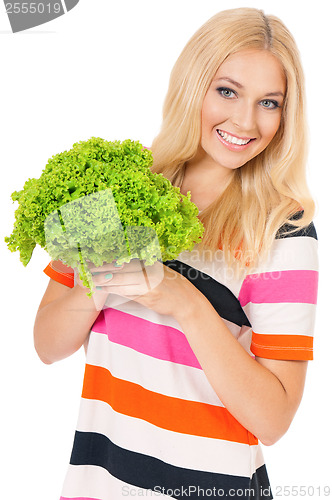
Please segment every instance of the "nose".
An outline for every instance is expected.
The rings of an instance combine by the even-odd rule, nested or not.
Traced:
[[[253,133],[256,129],[256,118],[255,107],[250,103],[243,102],[238,104],[234,110],[234,114],[233,115],[232,120],[235,126],[241,131],[243,135]]]

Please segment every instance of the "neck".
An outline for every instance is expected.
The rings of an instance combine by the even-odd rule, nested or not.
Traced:
[[[213,164],[206,162],[191,160],[184,165],[184,174],[180,188],[181,193],[186,195],[189,190],[191,193],[191,201],[196,204],[200,211],[210,206],[220,196],[227,186],[233,176],[234,172],[231,170],[220,169],[220,166]]]
[[[189,186],[192,191],[196,191],[203,192],[203,191],[222,192],[228,184],[234,173],[235,172],[231,169],[223,167],[215,162],[209,157],[201,157],[197,155],[193,159],[186,162],[185,167],[182,185]]]

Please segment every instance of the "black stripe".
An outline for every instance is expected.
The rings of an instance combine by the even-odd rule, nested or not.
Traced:
[[[210,302],[221,317],[239,326],[245,325],[250,327],[251,325],[238,300],[234,294],[224,285],[215,280],[207,274],[202,272],[197,269],[177,260],[163,262],[164,264],[186,277],[199,291],[201,291]]]
[[[311,237],[317,240],[317,235],[315,227],[312,221],[307,227],[298,230],[293,233],[284,234],[296,227],[291,224],[285,224],[280,227],[276,235],[276,239],[279,239],[295,237],[301,237],[305,236],[307,237]],[[303,212],[304,211],[300,211],[293,215],[289,220],[298,220],[302,218]]]
[[[111,442],[106,436],[97,433],[76,431],[72,454],[70,461],[71,465],[91,465],[103,467],[113,476],[127,484],[153,491],[162,492],[162,488],[174,498],[183,498],[187,497],[195,500],[204,497],[220,498],[218,490],[224,490],[224,497],[257,499],[271,499],[272,496],[262,496],[263,488],[269,489],[269,482],[266,472],[265,466],[260,468],[251,480],[247,477],[220,474],[182,468],[168,464],[161,460],[145,455],[124,449]],[[239,496],[232,495],[232,490],[239,490]],[[248,492],[250,487],[252,492]],[[210,495],[211,490],[214,494]]]
[[[273,499],[273,497],[269,480],[265,464],[257,469],[250,482],[250,489],[254,491],[253,496],[249,498],[259,499],[263,499],[268,500]]]

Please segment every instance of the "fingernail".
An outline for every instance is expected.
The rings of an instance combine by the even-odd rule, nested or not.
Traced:
[[[113,276],[113,274],[112,273],[109,273],[105,274],[105,279],[108,280],[112,278]]]
[[[123,267],[124,264],[120,264],[114,263],[114,267],[121,268],[119,267]]]
[[[101,291],[102,289],[102,287],[100,286],[96,286],[96,290],[97,290]]]
[[[93,272],[92,275],[95,276],[101,273],[97,272]]]

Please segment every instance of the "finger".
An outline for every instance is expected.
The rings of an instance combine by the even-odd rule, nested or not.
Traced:
[[[115,271],[123,269],[125,264],[118,265],[114,260],[112,263],[106,263],[101,266],[94,266],[93,264],[89,265],[89,269],[91,273],[96,273],[108,271]]]
[[[96,290],[105,293],[116,294],[130,299],[134,296],[138,297],[144,295],[149,291],[146,283],[142,283],[138,285],[122,286],[124,285],[114,286],[100,286],[96,287]]]
[[[145,279],[143,271],[133,272],[119,272],[117,273],[107,270],[107,272],[93,274],[93,281],[96,286],[130,286],[144,284],[146,280]]]
[[[92,273],[94,272],[98,273],[98,272],[122,270],[126,272],[132,272],[141,270],[142,266],[141,262],[139,259],[135,258],[136,259],[131,259],[130,262],[126,263],[126,262],[120,265],[115,262],[117,261],[114,261],[110,263],[105,263],[101,266],[94,266],[91,262],[91,268],[89,265],[89,269]]]

